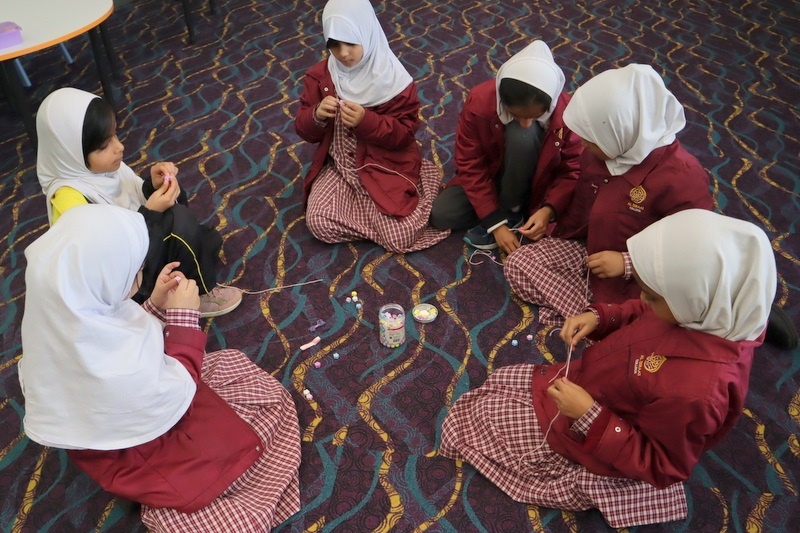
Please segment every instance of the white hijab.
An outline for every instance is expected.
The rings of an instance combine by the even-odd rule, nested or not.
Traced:
[[[89,103],[98,96],[73,88],[63,88],[50,93],[41,104],[36,117],[38,139],[37,172],[40,184],[46,196],[48,217],[52,224],[52,212],[51,199],[57,190],[65,186],[75,188],[92,203],[117,205],[129,209],[136,210],[146,202],[141,190],[142,180],[124,162],[115,173],[94,173],[87,168],[83,158],[82,137],[84,120]]]
[[[649,65],[631,64],[622,68],[609,70],[595,76],[576,90],[563,115],[566,125],[584,139],[597,145],[610,159],[605,163],[611,175],[621,175],[640,163],[655,149],[672,143],[686,124],[683,107],[666,87],[662,78]]]
[[[88,204],[70,208],[54,225],[26,249],[26,299],[21,328],[23,355],[17,368],[25,402],[24,426],[28,437],[41,444],[60,448],[106,450],[127,448],[150,441],[168,431],[186,412],[194,396],[196,385],[183,364],[165,354],[162,327],[160,322],[127,297],[147,252],[148,234],[143,217],[138,213],[114,206]]]
[[[689,209],[674,214],[654,223],[629,239],[627,245],[636,273],[645,284],[664,298],[679,324],[686,328],[705,332],[733,341],[756,339],[765,328],[777,285],[776,268],[773,250],[765,233],[754,224],[701,209]]]
[[[368,0],[329,0],[325,6],[322,14],[323,34],[326,41],[331,38],[341,42],[363,46],[363,56],[360,62],[352,67],[345,67],[331,53],[328,59],[328,66],[337,94],[341,99],[355,102],[364,107],[374,107],[389,101],[405,89],[412,81],[411,76],[392,51],[372,6]]]
[[[496,75],[496,87],[498,92],[497,103],[497,113],[502,123],[507,124],[515,119],[506,109],[499,99],[499,88],[501,80],[507,78],[514,79],[528,84],[540,90],[551,97],[551,107],[536,121],[546,130],[565,83],[565,77],[562,70],[555,62],[550,49],[544,41],[536,40],[512,57],[501,66]]]

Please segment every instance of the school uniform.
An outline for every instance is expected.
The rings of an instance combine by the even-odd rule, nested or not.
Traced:
[[[300,507],[298,473],[300,458],[299,428],[293,400],[280,383],[235,349],[205,354],[206,334],[199,329],[199,311],[186,309],[158,310],[148,299],[142,307],[124,297],[136,276],[147,249],[147,230],[140,214],[118,207],[92,204],[71,208],[53,227],[26,250],[28,292],[22,326],[24,356],[18,367],[25,403],[24,427],[29,438],[43,445],[66,449],[70,459],[108,492],[142,504],[142,520],[151,532],[265,532],[295,513]],[[72,281],[67,287],[53,271]]]
[[[183,274],[196,281],[202,295],[215,289],[222,237],[215,229],[199,222],[189,209],[185,192],[181,191],[176,204],[163,212],[152,211],[144,206],[154,190],[151,180],[144,180],[122,161],[117,171],[108,173],[95,173],[88,169],[83,158],[81,130],[88,105],[98,96],[73,88],[62,88],[50,94],[43,102],[37,114],[37,128],[39,139],[37,162],[37,175],[45,196],[49,222],[54,226],[63,213],[76,206],[88,203],[115,205],[140,212],[145,218],[150,236],[150,247],[144,264],[143,279],[139,301],[143,301],[150,294],[160,271],[169,262],[180,261]]]
[[[703,210],[690,209],[661,220],[627,241],[633,262],[644,283],[665,299],[679,325],[666,321],[638,299],[619,304],[593,304],[599,323],[592,336],[597,342],[586,348],[580,359],[552,365],[515,365],[499,369],[482,386],[459,397],[443,423],[441,454],[467,461],[517,501],[570,510],[599,509],[610,525],[617,528],[682,519],[688,514],[682,481],[688,478],[703,452],[717,445],[735,424],[744,406],[755,348],[761,344],[776,283],[775,265],[769,241],[762,231],[751,224]],[[584,389],[595,403],[577,420],[561,414],[549,390],[563,376]]]
[[[457,169],[455,177],[448,183],[448,187],[459,186],[463,188],[478,218],[489,227],[507,216],[499,201],[497,180],[503,166],[505,151],[505,127],[497,112],[497,92],[495,80],[487,80],[471,90],[460,115],[456,133],[455,158]],[[578,176],[578,158],[582,150],[579,137],[564,125],[562,115],[571,97],[563,91],[558,97],[545,132],[534,173],[530,177],[530,196],[527,208],[528,213],[533,213],[544,205],[549,205],[558,213],[564,212],[572,197],[572,191]]]
[[[501,65],[494,79],[483,82],[471,90],[460,114],[456,134],[455,152],[456,174],[434,203],[431,222],[438,227],[456,229],[471,228],[479,223],[487,233],[503,225],[513,225],[512,221],[526,220],[527,216],[548,204],[557,215],[569,204],[578,169],[578,156],[582,149],[579,138],[563,123],[562,115],[570,98],[563,90],[565,79],[562,69],[557,65],[547,44],[540,40],[536,39]],[[550,98],[550,104],[542,114],[525,127],[509,111],[500,97],[500,87],[505,80],[523,83]],[[470,236],[466,242],[477,245]]]
[[[422,158],[415,134],[419,126],[419,102],[416,85],[391,51],[371,5],[359,0],[338,0],[327,3],[323,14],[323,26],[326,41],[331,38],[364,46],[364,56],[358,66],[345,69],[332,55],[309,69],[305,76],[300,108],[295,119],[295,131],[306,141],[318,144],[303,186],[307,226],[318,239],[331,243],[370,239],[392,252],[408,252],[430,247],[450,234],[427,226],[432,203],[441,186],[441,174],[434,164]],[[365,108],[365,117],[355,128],[344,126],[338,113],[335,118],[322,122],[315,119],[316,108],[326,96],[357,103]]]
[[[606,162],[585,150],[580,157],[580,175],[569,206],[558,217],[551,237],[522,246],[507,258],[503,272],[511,288],[521,299],[540,306],[538,320],[543,323],[560,324],[563,318],[580,313],[590,302],[618,303],[637,296],[640,291],[632,278],[618,277],[601,279],[586,269],[586,256],[602,251],[626,252],[625,241],[657,220],[681,210],[692,208],[713,209],[709,176],[698,161],[681,146],[675,135],[685,124],[682,109],[654,71],[645,75],[620,72],[619,77],[639,77],[638,85],[630,84],[637,91],[657,93],[649,96],[656,102],[667,101],[662,107],[670,106],[669,116],[637,128],[623,125],[616,126],[628,140],[625,148],[609,145],[606,150],[620,155]],[[590,103],[603,91],[613,91],[617,80],[612,79],[599,87],[580,88],[572,100],[582,109],[590,106],[603,107],[603,103]],[[584,136],[591,140],[597,136],[604,139],[614,137],[613,131],[602,133],[601,124],[608,128],[614,121],[597,116],[592,124],[582,124],[574,118]],[[631,115],[640,116],[635,101],[620,101],[618,115],[632,121]],[[598,115],[614,113],[605,107]]]

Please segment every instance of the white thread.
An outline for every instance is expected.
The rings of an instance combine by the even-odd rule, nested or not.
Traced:
[[[561,413],[560,411],[552,418],[544,435],[543,439],[536,448],[527,452],[521,456],[518,462],[518,468],[522,470],[522,463],[527,455],[539,451],[544,445],[555,421]],[[548,381],[551,383],[556,379],[557,379],[561,372],[561,370],[565,370],[564,376],[565,380],[568,376],[573,347],[571,344],[568,350],[567,359],[565,367],[562,367],[553,378]]]
[[[491,261],[498,265],[502,266],[504,265],[496,260],[491,252],[479,249],[475,249],[472,253],[468,259],[469,264],[474,265],[479,265],[484,263],[486,261],[475,261],[474,258],[475,255],[484,255],[488,257]]]
[[[418,185],[412,180],[407,177],[401,173],[392,169],[387,168],[375,163],[369,163],[353,169],[347,169],[356,172],[370,166],[375,167],[386,172],[394,174],[400,176],[406,180],[415,187],[417,193],[421,198],[422,193]]]
[[[220,284],[216,284],[221,287],[234,288],[245,294],[253,295],[262,294],[262,293],[276,291],[288,288],[306,285],[324,281],[321,279],[317,279],[315,280],[293,284],[280,286],[257,291],[252,291],[231,286],[232,285]]]

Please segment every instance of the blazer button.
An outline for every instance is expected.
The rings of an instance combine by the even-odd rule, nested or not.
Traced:
[[[330,91],[329,90],[326,86],[323,90],[326,92]]]
[[[604,183],[608,183],[608,179],[604,179]]]
[[[546,369],[542,369],[541,372],[542,375],[546,375],[547,374],[547,370]]]
[[[557,141],[554,143],[556,147],[560,146],[560,142],[558,141]]]
[[[169,331],[166,331],[165,334],[166,337],[169,337],[170,333]]]
[[[621,432],[621,428],[617,426],[616,428],[615,426],[615,432],[619,433]]]
[[[261,451],[261,447],[260,446],[256,446],[255,450],[260,452]]]

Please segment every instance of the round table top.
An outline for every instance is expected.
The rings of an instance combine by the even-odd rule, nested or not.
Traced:
[[[0,61],[12,59],[53,46],[84,33],[100,24],[110,16],[114,9],[113,0],[0,0],[0,22],[12,22],[21,27],[22,43],[15,46],[0,49]]]

